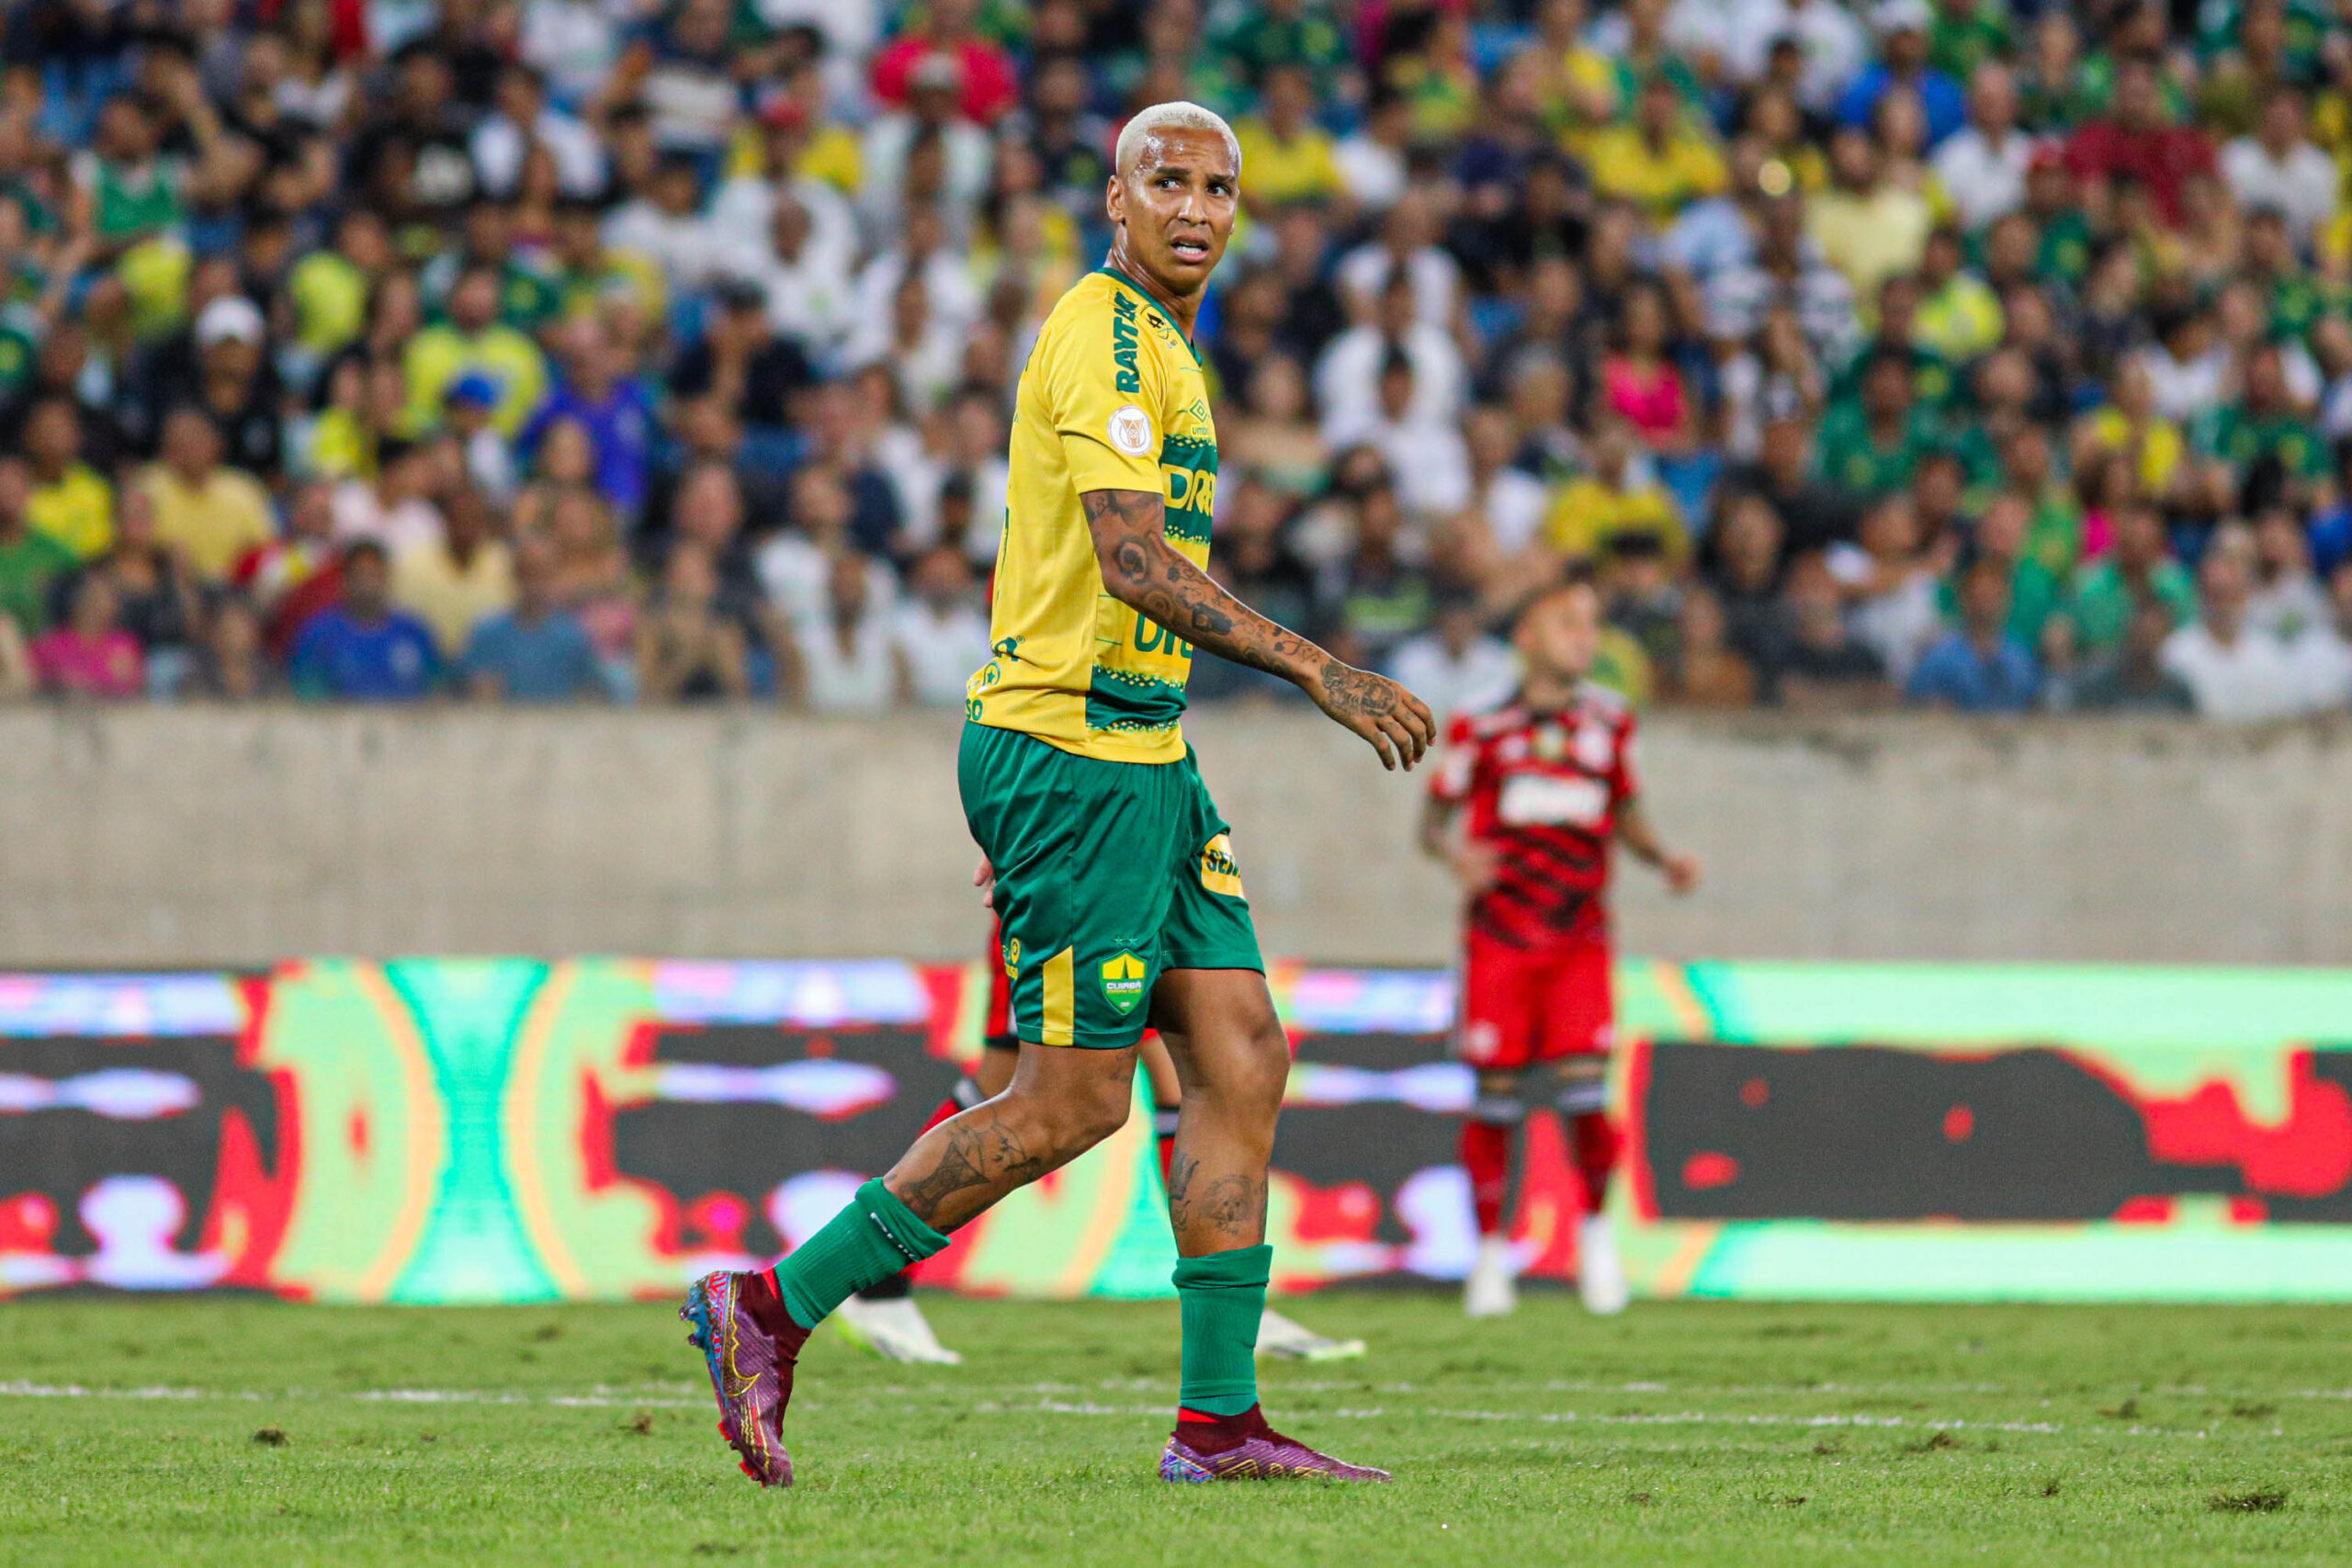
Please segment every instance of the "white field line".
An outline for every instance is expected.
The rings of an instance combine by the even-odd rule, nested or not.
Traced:
[[[2058,1435],[2072,1430],[2089,1436],[2207,1438],[2211,1432],[2136,1424],[2121,1427],[2098,1425],[2072,1428],[2061,1422],[1876,1415],[1858,1412],[1799,1415],[1682,1410],[1664,1412],[1501,1411],[1406,1406],[1374,1406],[1314,1412],[1334,1419],[1428,1418],[1510,1424],[1630,1427],[1704,1425],[1808,1428],[1867,1428]],[[160,1385],[111,1389],[0,1380],[0,1398],[242,1402],[338,1400],[401,1404],[651,1409],[701,1409],[708,1401],[600,1388],[589,1393],[535,1395],[514,1392],[402,1388],[322,1393],[300,1391],[209,1390]],[[1030,1384],[1017,1392],[1040,1394],[1033,1400],[980,1399],[966,1406],[977,1414],[1035,1413],[1086,1416],[1167,1416],[1166,1404],[1120,1404],[1056,1396],[1079,1391],[1070,1384]],[[938,1395],[950,1392],[944,1385],[925,1389],[893,1385],[859,1391],[866,1398]],[[2291,1391],[2281,1397],[2352,1399],[2352,1391]],[[1611,1385],[1624,1392],[1655,1392],[1657,1384]],[[1133,1391],[1142,1380],[1110,1380],[1110,1387]],[[1329,1382],[1294,1385],[1295,1389],[1354,1387]],[[956,1394],[985,1393],[987,1389],[966,1387]],[[1807,1391],[1758,1391],[1787,1394]]]

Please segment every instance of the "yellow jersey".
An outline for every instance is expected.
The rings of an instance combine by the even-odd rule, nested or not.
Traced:
[[[973,722],[1023,732],[1077,755],[1132,762],[1173,762],[1186,754],[1181,725],[1192,646],[1106,592],[1080,495],[1093,491],[1147,491],[1165,497],[1165,535],[1171,548],[1204,569],[1208,556],[1218,457],[1204,367],[1192,344],[1159,306],[1131,279],[1104,267],[1078,281],[1046,318],[1019,383],[1010,445],[1008,505],[996,568],[989,660],[967,682],[967,716]]]

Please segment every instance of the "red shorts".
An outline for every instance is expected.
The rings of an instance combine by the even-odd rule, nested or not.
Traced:
[[[1532,951],[1513,948],[1474,931],[1467,936],[1461,987],[1458,1055],[1478,1069],[1511,1070],[1567,1056],[1609,1052],[1614,1039],[1610,948],[1595,942]]]

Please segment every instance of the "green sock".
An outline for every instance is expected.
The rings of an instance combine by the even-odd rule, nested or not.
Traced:
[[[811,1329],[851,1294],[895,1275],[911,1263],[933,1256],[948,1245],[948,1238],[932,1228],[875,1179],[860,1187],[848,1205],[775,1267],[777,1288],[793,1320]]]
[[[1182,1408],[1219,1416],[1240,1415],[1258,1402],[1253,1353],[1270,1276],[1272,1246],[1263,1244],[1178,1260],[1172,1277],[1179,1294],[1182,1337],[1179,1404]]]

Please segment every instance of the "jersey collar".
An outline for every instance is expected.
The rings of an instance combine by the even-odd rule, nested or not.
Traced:
[[[1157,312],[1177,334],[1191,353],[1197,367],[1204,367],[1198,350],[1189,334],[1175,327],[1173,320],[1165,307],[1139,284],[1121,271],[1105,264],[1094,269],[1096,273],[1109,277],[1135,293],[1142,304]]]

